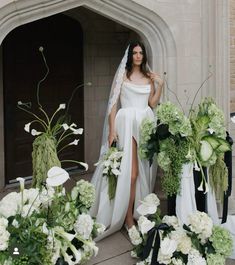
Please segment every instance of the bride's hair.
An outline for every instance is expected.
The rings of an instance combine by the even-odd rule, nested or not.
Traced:
[[[140,67],[140,71],[142,72],[145,77],[149,78],[148,73],[149,75],[149,71],[148,71],[146,66],[147,60],[147,56],[145,47],[143,43],[139,41],[134,41],[130,43],[129,47],[127,60],[126,65],[126,77],[129,79],[132,73],[133,63],[133,50],[136,46],[140,46],[142,50],[143,54],[143,59],[142,63]]]

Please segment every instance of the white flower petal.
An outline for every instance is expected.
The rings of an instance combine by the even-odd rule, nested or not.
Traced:
[[[83,166],[85,169],[86,170],[88,170],[88,164],[83,162],[79,162],[79,164]]]
[[[59,111],[61,109],[65,109],[66,108],[66,104],[64,103],[62,104],[60,104],[58,109],[56,110]]]
[[[52,167],[47,173],[48,178],[46,179],[46,183],[50,186],[55,187],[61,185],[66,182],[69,178],[69,174],[63,169],[59,167],[55,166],[56,167]]]
[[[33,136],[37,136],[43,133],[41,132],[39,132],[34,129],[33,130],[32,128],[31,133]]]
[[[83,132],[83,128],[75,129],[70,127],[70,129],[74,132],[72,133],[76,135],[79,134],[81,135]]]
[[[114,175],[116,176],[120,175],[121,172],[117,169],[115,168],[111,170]]]
[[[64,123],[63,125],[62,123],[62,127],[63,127],[65,131],[69,129],[69,128],[68,124]]]
[[[75,139],[73,142],[69,143],[69,145],[78,145],[79,139]]]
[[[24,130],[29,133],[30,132],[30,128],[31,122],[26,124],[25,123]]]

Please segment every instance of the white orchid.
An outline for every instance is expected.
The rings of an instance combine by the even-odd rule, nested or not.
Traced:
[[[59,186],[66,182],[69,178],[69,174],[63,169],[59,167],[55,166],[50,169],[47,174],[48,178],[47,176],[46,182],[49,186],[54,187]]]
[[[160,201],[157,196],[156,194],[152,193],[148,195],[147,195],[141,203],[137,209],[137,211],[140,215],[144,215],[153,214],[157,211],[157,207],[160,205]]]

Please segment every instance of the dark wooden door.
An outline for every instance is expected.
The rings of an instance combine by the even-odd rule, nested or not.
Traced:
[[[3,71],[4,93],[4,125],[5,139],[6,183],[19,176],[32,176],[32,161],[31,157],[33,136],[24,131],[24,125],[32,120],[32,117],[17,108],[17,101],[28,102],[32,102],[33,107],[33,111],[37,111],[36,89],[37,83],[44,75],[46,70],[40,53],[37,48],[44,46],[44,51],[50,70],[50,72],[45,82],[41,85],[40,94],[40,100],[43,106],[50,115],[58,108],[60,103],[66,103],[77,84],[83,83],[83,36],[80,24],[76,21],[64,15],[60,14],[54,16],[21,26],[12,31],[5,39],[3,43]],[[77,91],[74,97],[69,112],[73,121],[80,127],[84,126],[83,87]],[[63,159],[71,159],[83,161],[84,157],[84,145],[83,136],[79,135],[80,141],[78,146],[71,147],[63,152]],[[64,168],[72,165],[65,164]]]

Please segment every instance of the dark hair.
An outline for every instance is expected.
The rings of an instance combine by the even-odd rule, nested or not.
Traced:
[[[128,54],[126,66],[126,75],[129,80],[131,73],[132,75],[133,61],[133,50],[136,46],[140,46],[142,50],[143,54],[143,59],[142,63],[140,67],[140,71],[142,72],[145,77],[149,77],[148,75],[149,71],[148,71],[146,66],[147,60],[147,56],[145,47],[143,43],[139,41],[134,41],[130,43],[128,51]]]

